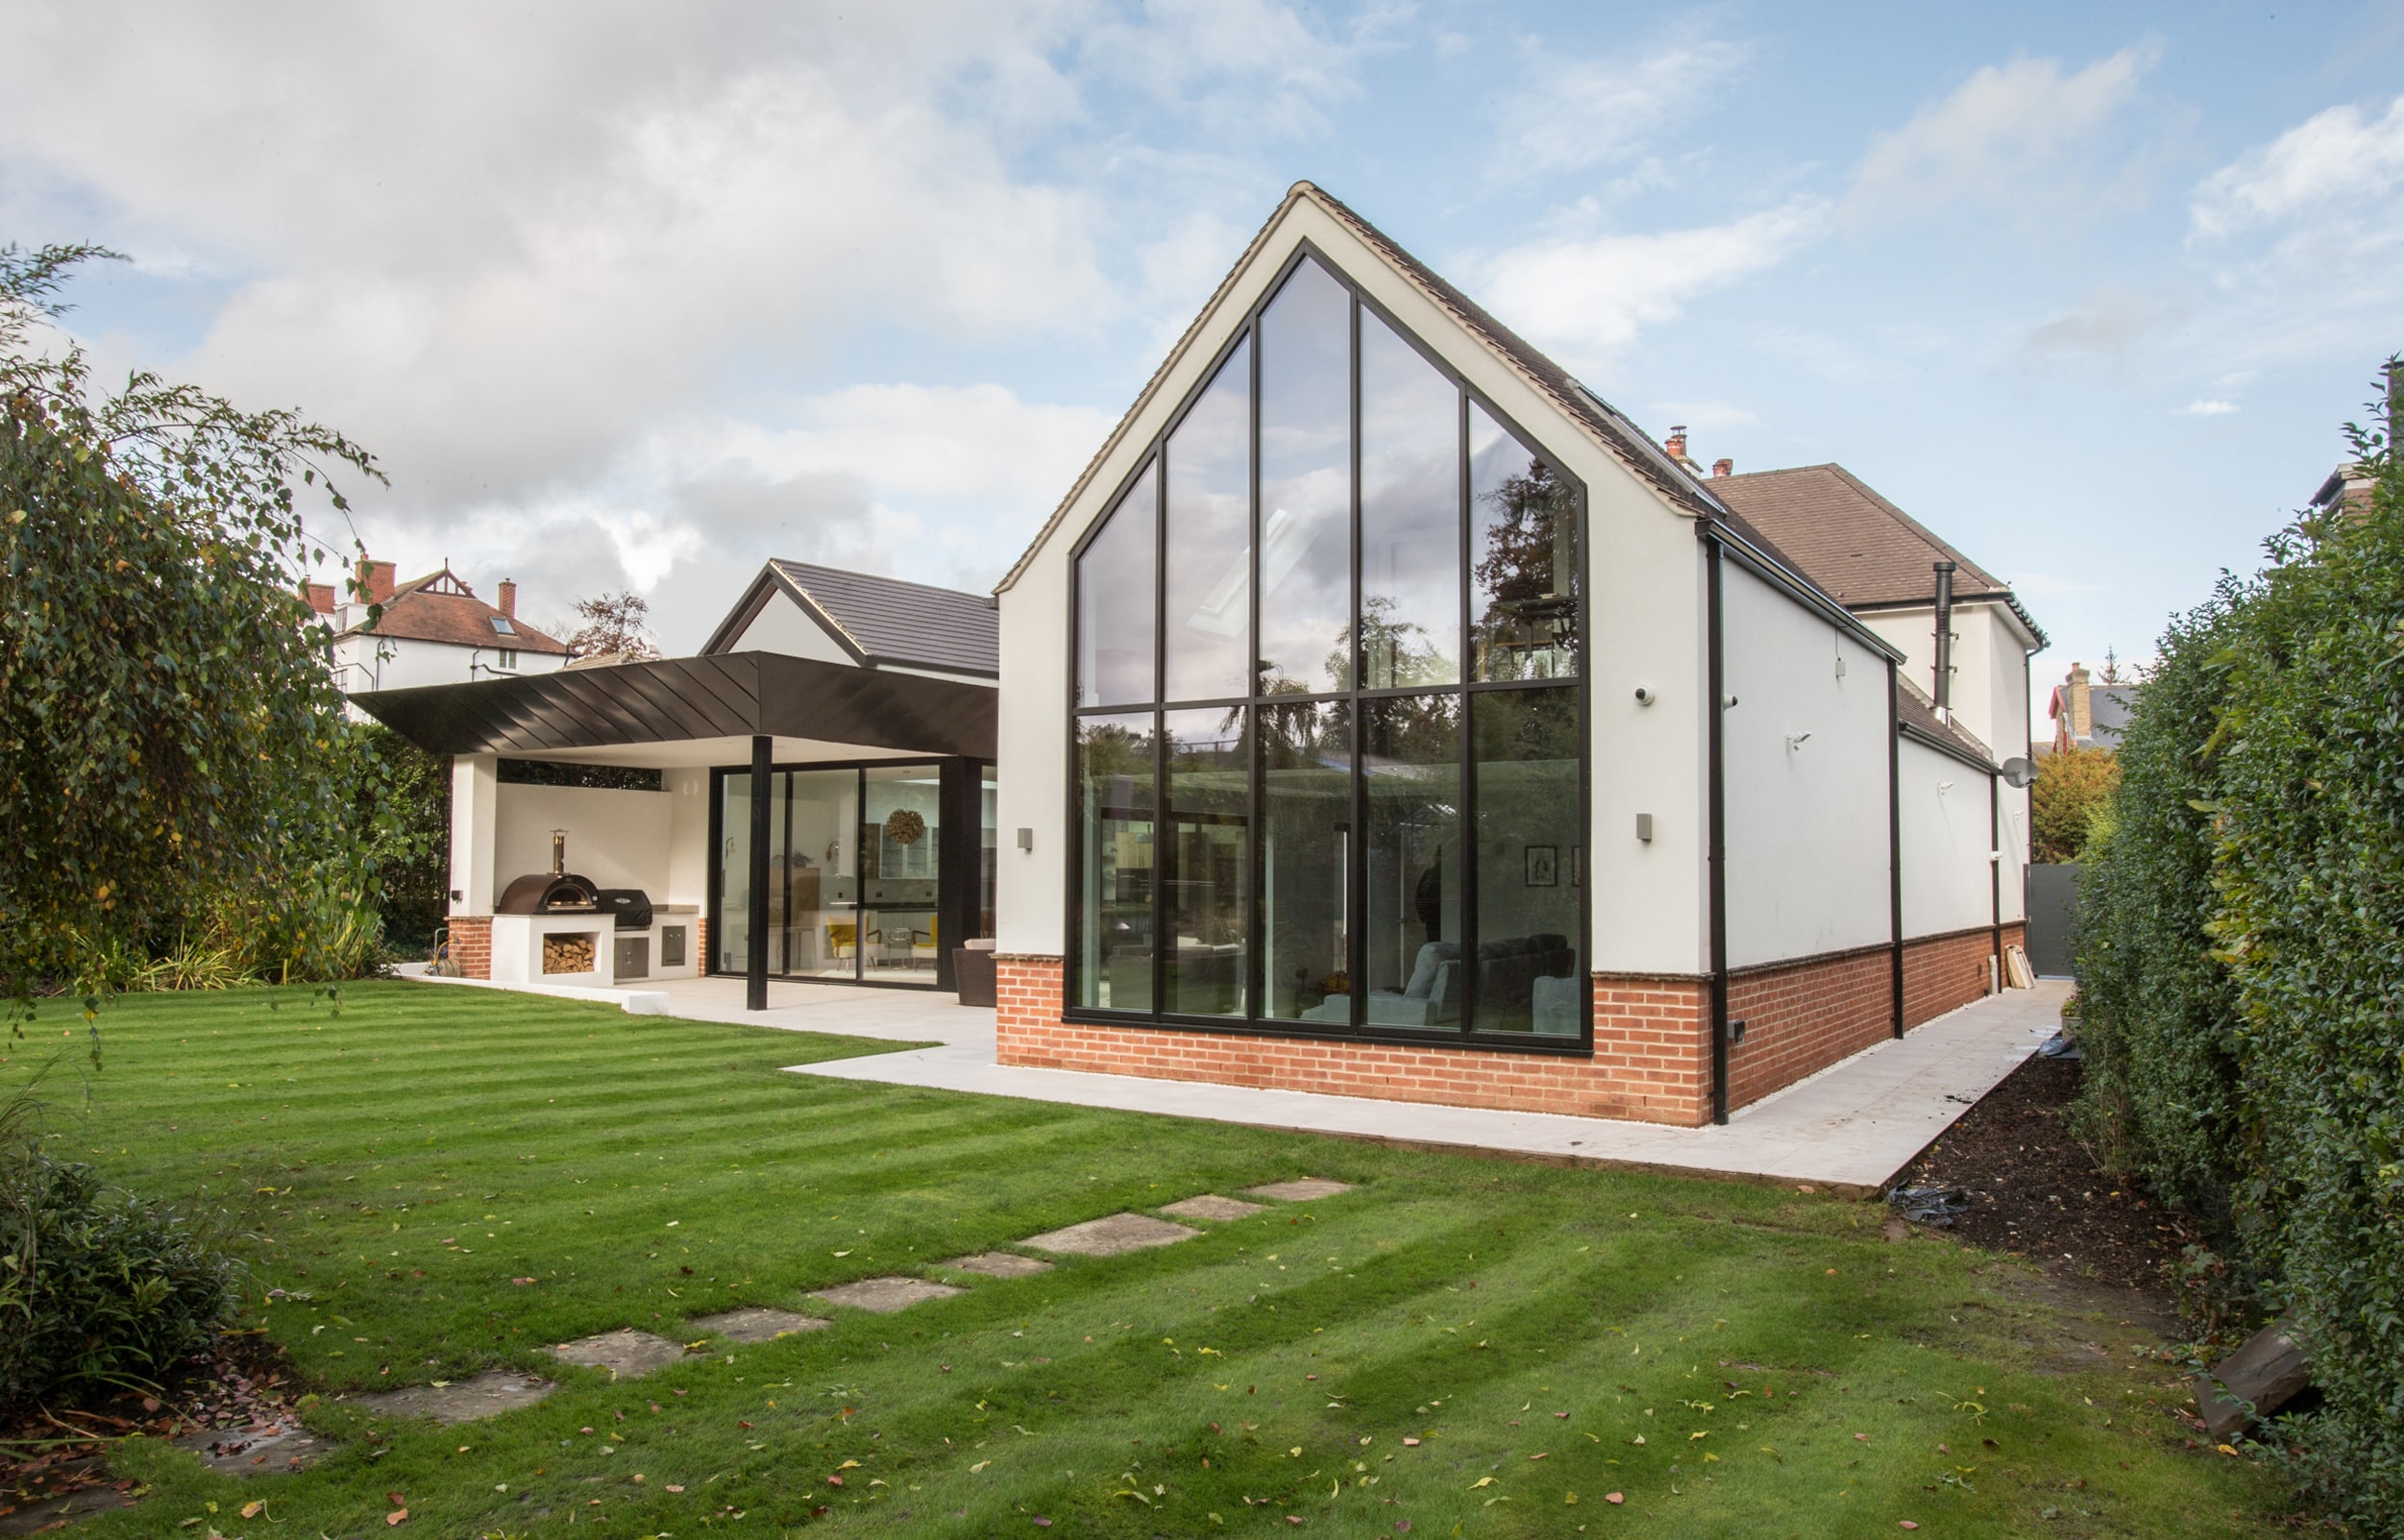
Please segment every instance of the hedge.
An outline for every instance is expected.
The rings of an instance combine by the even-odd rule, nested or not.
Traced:
[[[2308,513],[2268,543],[2269,565],[2251,580],[2224,580],[2210,601],[2170,627],[2121,750],[2122,778],[2107,831],[2085,864],[2078,959],[2091,1119],[2122,1164],[2203,1217],[2257,1308],[2283,1316],[2307,1352],[2325,1403],[2317,1414],[2283,1421],[2274,1443],[2322,1503],[2375,1534],[2404,1534],[2404,474],[2386,429],[2347,429],[2373,489],[2364,504]]]

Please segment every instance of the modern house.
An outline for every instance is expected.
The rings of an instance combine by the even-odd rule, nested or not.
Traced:
[[[568,663],[568,646],[516,618],[516,583],[505,579],[497,584],[497,604],[487,604],[448,567],[406,583],[396,583],[394,563],[361,560],[356,569],[359,599],[338,596],[333,585],[310,583],[305,592],[313,617],[332,630],[331,660],[337,685],[347,696],[438,683],[543,673]],[[372,604],[381,606],[371,623],[368,611]]]
[[[1296,184],[998,588],[1001,676],[998,1055],[1006,1063],[1676,1123],[1706,1122],[1995,988],[2003,947],[2020,940],[2026,820],[1994,751],[2015,690],[2025,746],[2025,649],[2041,640],[2014,599],[1899,513],[1895,582],[1842,594],[1770,529],[1795,499],[1764,478],[1700,478],[1617,411],[1334,198]],[[1788,486],[1892,510],[1835,468],[1815,468]],[[1922,594],[1901,572],[1925,556],[1953,561],[1956,595]]]
[[[428,751],[454,756],[450,941],[463,973],[499,980],[601,986],[719,972],[746,977],[756,1008],[771,978],[940,989],[952,986],[954,946],[993,933],[993,758],[997,660],[995,609],[989,597],[797,563],[770,562],[699,655],[373,692],[356,702]]]

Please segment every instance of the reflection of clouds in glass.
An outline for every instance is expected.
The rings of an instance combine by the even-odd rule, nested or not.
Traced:
[[[1243,694],[1248,687],[1250,470],[1249,459],[1249,343],[1237,347],[1171,437],[1166,452],[1167,503],[1165,691],[1168,698],[1204,698]]]
[[[1347,687],[1351,672],[1344,645],[1351,594],[1350,526],[1350,295],[1318,263],[1305,258],[1290,275],[1261,321],[1262,549],[1260,567],[1262,627],[1261,661],[1266,692],[1321,691]]]
[[[1361,552],[1363,684],[1373,688],[1453,683],[1459,678],[1459,390],[1374,314],[1361,315]]]
[[[1084,705],[1116,705],[1152,699],[1157,489],[1154,469],[1148,466],[1080,557],[1078,572],[1078,701]]]

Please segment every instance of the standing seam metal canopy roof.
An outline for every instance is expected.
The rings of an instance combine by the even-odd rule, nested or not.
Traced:
[[[775,653],[749,651],[359,694],[351,699],[422,749],[438,754],[523,754],[760,735],[814,740],[906,752],[992,759],[996,743],[997,693],[987,685],[875,671]]]

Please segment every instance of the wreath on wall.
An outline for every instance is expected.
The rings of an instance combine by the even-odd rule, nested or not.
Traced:
[[[896,809],[890,814],[884,824],[885,835],[896,843],[906,846],[915,844],[923,838],[926,832],[925,820],[918,812],[907,809]]]

